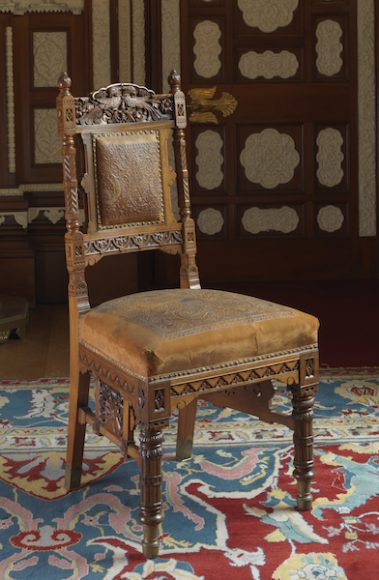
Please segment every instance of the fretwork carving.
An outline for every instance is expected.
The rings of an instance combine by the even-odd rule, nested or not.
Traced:
[[[164,389],[158,389],[155,391],[154,400],[154,412],[159,413],[157,412],[161,412],[165,410],[165,404]]]
[[[137,249],[149,249],[158,248],[162,246],[169,246],[180,245],[182,242],[182,230],[159,232],[105,238],[100,238],[92,240],[87,240],[84,244],[84,252],[87,257],[103,254],[109,254],[121,252],[135,251]]]
[[[107,384],[100,381],[98,397],[98,404],[99,408],[98,415],[98,419],[101,425],[107,426],[114,434],[122,437],[123,431],[123,398],[120,393],[111,389]]]
[[[299,360],[291,362],[273,365],[245,371],[227,374],[214,378],[195,381],[185,383],[171,386],[171,396],[176,397],[182,396],[194,393],[209,392],[237,385],[247,384],[261,381],[265,379],[272,379],[276,377],[282,377],[288,374],[292,377],[297,377],[299,369]]]
[[[110,364],[106,364],[105,361],[92,352],[80,345],[79,350],[79,357],[81,368],[81,372],[91,371],[97,378],[103,382],[114,387],[117,390],[130,396],[134,395],[137,391],[138,380],[131,376],[128,376],[119,369]]]
[[[102,125],[118,123],[140,122],[144,122],[173,119],[173,100],[172,95],[156,95],[153,91],[137,85],[124,83],[117,83],[91,93],[88,97],[75,99],[76,119],[78,125]]]

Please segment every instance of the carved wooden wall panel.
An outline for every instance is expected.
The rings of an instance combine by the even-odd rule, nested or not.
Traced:
[[[357,113],[360,82],[371,82],[360,78],[371,62],[370,75],[375,76],[372,64],[372,35],[365,45],[360,27],[375,10],[368,0],[358,5],[357,0],[326,1],[322,0],[187,0],[181,3],[181,42],[182,72],[189,99],[191,127],[192,200],[198,223],[200,266],[209,281],[261,278],[287,278],[295,275],[306,278],[367,275],[357,257],[361,251],[369,251],[375,241],[360,238],[358,163],[360,142]],[[372,181],[364,189],[364,194],[373,204]],[[358,72],[358,48],[366,53]],[[370,108],[372,121],[372,101],[361,116],[363,124]],[[246,257],[251,255],[253,270],[246,269]],[[221,136],[222,148],[217,137],[210,137],[212,131]],[[209,149],[204,146],[208,138]]]

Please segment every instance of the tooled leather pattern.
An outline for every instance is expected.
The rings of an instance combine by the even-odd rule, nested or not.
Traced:
[[[97,172],[99,220],[102,226],[108,226],[146,222],[162,222],[164,218],[163,201],[163,193],[161,177],[159,142],[126,142],[119,138],[110,136],[103,136],[96,139],[97,164]]]
[[[184,336],[206,331],[210,329],[219,329],[240,323],[250,323],[265,320],[285,318],[294,316],[294,312],[291,308],[249,297],[232,293],[209,290],[197,291],[183,289],[179,290],[152,291],[129,296],[123,300],[123,306],[117,311],[130,322],[148,328],[159,334],[165,335]],[[115,308],[114,301],[101,305],[98,310],[106,311]]]

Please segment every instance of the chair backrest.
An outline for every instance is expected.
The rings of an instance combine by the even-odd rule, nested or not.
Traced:
[[[117,83],[93,92],[87,97],[75,98],[71,93],[71,81],[66,73],[60,78],[57,102],[58,126],[62,139],[63,173],[67,229],[66,238],[66,255],[69,274],[69,296],[73,297],[80,311],[89,309],[87,288],[84,273],[86,267],[95,263],[104,256],[121,253],[155,249],[181,254],[180,283],[182,287],[199,288],[199,279],[195,260],[196,248],[194,223],[191,217],[185,136],[186,118],[185,98],[180,86],[180,77],[174,71],[170,76],[171,93],[159,95],[144,87],[127,83]],[[87,232],[81,231],[78,189],[77,146],[83,148],[85,168],[81,183],[85,193],[88,221]],[[172,206],[172,187],[176,179],[180,218],[175,217]],[[175,171],[170,166],[170,155],[171,139],[173,144]]]

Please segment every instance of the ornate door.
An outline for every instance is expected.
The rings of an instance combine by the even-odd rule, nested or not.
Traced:
[[[186,0],[181,3],[181,56],[183,80],[190,107],[190,142],[192,170],[192,201],[198,229],[199,263],[203,278],[210,282],[297,278],[301,279],[359,276],[367,275],[361,256],[369,252],[376,233],[375,130],[373,27],[373,3],[368,0],[359,1],[357,17],[357,0]],[[363,65],[357,77],[357,58],[361,58]]]

